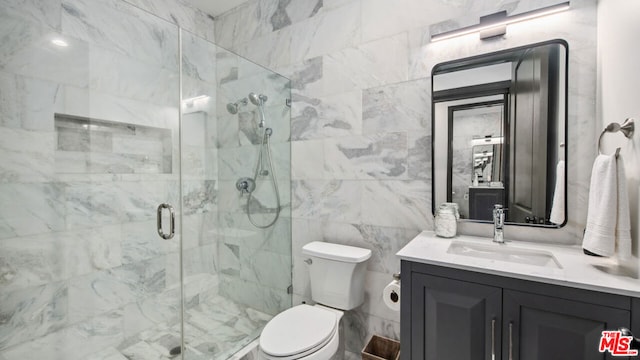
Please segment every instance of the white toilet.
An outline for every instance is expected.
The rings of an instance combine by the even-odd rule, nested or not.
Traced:
[[[371,256],[371,250],[355,247],[323,242],[311,242],[303,247],[302,253],[310,258],[306,260],[309,266],[312,299],[318,304],[312,306],[304,304],[293,307],[275,316],[264,328],[259,339],[260,354],[267,359],[289,360],[293,359],[312,360],[327,360],[335,356],[340,345],[340,321],[344,311],[350,310],[362,304],[364,300],[364,281],[366,270],[366,262]]]

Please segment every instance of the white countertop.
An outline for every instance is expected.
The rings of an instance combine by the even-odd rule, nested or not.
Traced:
[[[609,293],[636,297],[640,297],[640,281],[637,274],[630,276],[631,271],[620,270],[615,260],[584,255],[580,246],[568,246],[548,244],[542,244],[518,241],[507,241],[507,245],[494,243],[491,238],[462,235],[449,239],[437,237],[432,231],[423,231],[396,254],[402,259],[417,262],[510,277]],[[538,266],[450,253],[446,252],[453,241],[499,247],[504,245],[514,249],[522,249],[546,252],[552,253],[562,268],[557,268]]]

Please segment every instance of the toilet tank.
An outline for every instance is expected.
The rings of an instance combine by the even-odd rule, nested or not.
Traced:
[[[315,302],[335,308],[345,310],[350,310],[362,304],[364,300],[364,283],[366,271],[366,262],[371,256],[371,250],[362,248],[324,242],[312,242],[303,246],[302,253],[310,260],[309,269],[312,298]]]

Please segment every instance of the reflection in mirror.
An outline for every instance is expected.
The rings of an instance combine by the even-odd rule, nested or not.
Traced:
[[[461,219],[491,222],[493,205],[500,204],[507,209],[506,222],[551,227],[561,227],[566,219],[552,216],[552,212],[566,214],[566,200],[561,198],[553,200],[556,186],[566,187],[565,176],[557,176],[556,171],[567,167],[558,165],[566,160],[565,148],[566,138],[567,44],[562,39],[436,65],[433,71],[433,175],[434,207],[443,202],[458,202]]]
[[[504,135],[504,100],[479,102],[449,107],[450,114],[449,118],[450,128],[452,155],[449,159],[451,171],[451,188],[447,190],[451,195],[451,201],[459,204],[460,213],[463,218],[490,220],[492,212],[478,213],[476,204],[471,203],[477,199],[474,195],[483,188],[491,186],[494,193],[499,194],[504,191],[502,184],[503,179],[502,166],[502,143]]]

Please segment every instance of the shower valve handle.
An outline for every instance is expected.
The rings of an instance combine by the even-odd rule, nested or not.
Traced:
[[[237,190],[241,192],[241,195],[248,194],[252,193],[255,190],[256,186],[255,182],[252,178],[246,177],[244,177],[237,180],[236,185]]]

